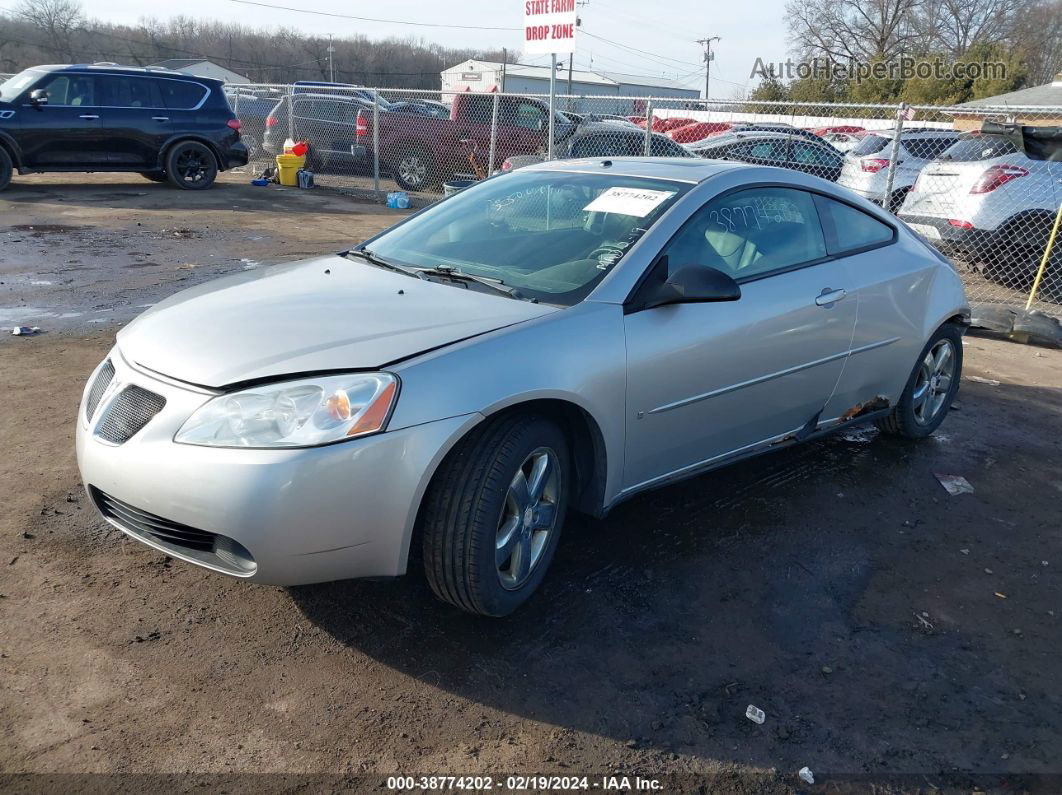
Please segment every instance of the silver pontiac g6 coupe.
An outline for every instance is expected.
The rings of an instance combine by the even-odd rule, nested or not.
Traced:
[[[959,279],[949,263],[893,217],[841,187],[792,171],[700,160],[620,158],[545,163],[490,179],[416,214],[349,251],[222,279],[163,300],[119,332],[116,345],[89,378],[79,414],[76,451],[86,489],[106,520],[129,535],[176,558],[249,581],[285,585],[404,574],[413,544],[420,546],[426,578],[437,596],[469,612],[503,617],[524,602],[544,579],[569,510],[599,516],[637,492],[865,421],[907,439],[926,437],[941,423],[958,388],[968,308]]]

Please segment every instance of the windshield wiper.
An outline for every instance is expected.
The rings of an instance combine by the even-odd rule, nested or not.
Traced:
[[[458,281],[471,282],[485,286],[497,292],[518,300],[527,300],[516,288],[506,286],[503,280],[489,277],[470,274],[462,271],[452,266],[439,265],[429,268],[419,268],[415,269],[416,274],[422,278],[433,276]],[[537,302],[534,298],[531,302]]]
[[[411,268],[395,264],[376,256],[371,250],[363,248],[355,248],[342,253],[342,256],[356,256],[368,262],[373,265],[407,275],[419,278],[419,269],[415,268]]]

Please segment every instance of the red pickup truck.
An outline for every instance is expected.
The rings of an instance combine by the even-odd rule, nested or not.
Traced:
[[[449,119],[408,113],[379,112],[378,143],[382,170],[390,172],[400,187],[413,191],[429,189],[458,174],[473,173],[473,167],[469,160],[470,148],[475,146],[477,163],[486,170],[488,165],[495,94],[466,93],[455,94]],[[494,163],[496,168],[510,156],[535,153],[545,150],[549,126],[549,108],[547,102],[533,98],[498,96],[498,113]],[[363,148],[370,161],[374,153],[373,112],[370,107],[357,112],[355,133],[357,145]],[[564,140],[575,130],[575,125],[557,111],[554,117],[554,138],[559,142]]]

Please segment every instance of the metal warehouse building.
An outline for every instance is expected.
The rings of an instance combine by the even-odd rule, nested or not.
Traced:
[[[561,101],[560,108],[566,110],[627,115],[640,112],[644,105],[631,97],[665,97],[680,100],[697,100],[700,96],[699,91],[669,79],[632,75],[608,71],[572,70],[571,75],[571,95],[616,96],[617,100],[585,102],[578,99]],[[449,101],[454,94],[467,91],[478,92],[500,91],[510,93],[547,95],[549,91],[550,67],[519,64],[507,64],[470,59],[441,72],[441,87],[444,101]],[[557,94],[568,94],[569,71],[565,68],[557,71]],[[673,103],[678,108],[682,103]]]

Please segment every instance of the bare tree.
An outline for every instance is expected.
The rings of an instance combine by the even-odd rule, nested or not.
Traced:
[[[786,17],[791,29],[791,43],[803,58],[824,57],[836,61],[890,61],[899,55],[908,53],[919,36],[912,24],[916,12],[923,0],[789,0],[786,7]]]
[[[45,39],[45,48],[53,51],[59,60],[67,62],[74,60],[74,38],[76,33],[83,25],[85,20],[80,4],[74,0],[22,0],[15,9],[15,14],[33,26]]]
[[[922,6],[913,23],[923,36],[923,52],[946,53],[957,59],[963,55],[974,42],[995,43],[1003,41],[1009,37],[1019,14],[1028,10],[1031,4],[1026,0],[937,0]]]

